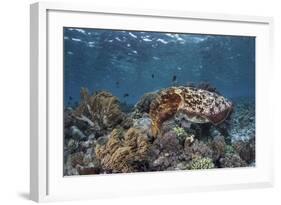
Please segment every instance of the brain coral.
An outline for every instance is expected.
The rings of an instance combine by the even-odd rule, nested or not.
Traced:
[[[205,123],[210,122],[215,125],[217,125],[224,121],[228,116],[232,109],[232,103],[222,96],[221,96],[216,93],[205,90],[192,87],[170,87],[159,92],[157,97],[153,101],[150,106],[150,110],[149,112],[150,116],[153,121],[153,127],[152,131],[155,137],[158,132],[163,122],[174,116],[176,112],[181,112],[186,116],[189,121],[196,123]]]
[[[136,163],[141,161],[145,159],[149,147],[149,143],[146,135],[142,133],[139,129],[134,128],[130,128],[125,134],[121,131],[115,128],[111,133],[108,142],[104,145],[96,147],[96,153],[97,159],[99,159],[101,163],[103,169],[107,171],[118,172],[127,172],[138,171],[135,168]]]

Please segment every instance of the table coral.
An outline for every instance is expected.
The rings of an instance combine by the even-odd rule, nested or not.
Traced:
[[[217,125],[224,121],[228,116],[232,109],[232,103],[222,96],[221,96],[216,93],[201,89],[190,87],[170,87],[159,92],[157,97],[151,102],[149,114],[153,121],[153,132],[154,136],[156,136],[163,122],[169,119],[173,116],[178,112],[184,113],[187,117],[189,121],[196,123],[205,123],[210,122],[215,125]]]

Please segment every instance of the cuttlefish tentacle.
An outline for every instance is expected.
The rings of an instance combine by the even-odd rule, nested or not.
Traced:
[[[153,136],[157,136],[157,132],[158,133],[163,122],[169,119],[174,116],[177,112],[181,112],[185,114],[190,121],[196,123],[206,123],[210,122],[215,125],[222,123],[228,116],[232,109],[232,103],[222,96],[212,92],[206,90],[198,89],[191,87],[172,87],[163,90],[159,92],[158,96],[153,101],[150,106],[150,110],[149,114],[152,120],[152,132]]]
[[[160,93],[156,98],[151,104],[150,106],[150,110],[149,114],[152,120],[152,132],[153,136],[156,136],[159,131],[159,129],[163,122],[172,117],[177,111],[181,104],[183,99],[179,92],[178,92],[174,89],[168,89],[170,90],[165,90],[160,92]]]

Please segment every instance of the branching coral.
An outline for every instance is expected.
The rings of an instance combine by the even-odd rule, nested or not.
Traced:
[[[187,135],[186,131],[182,128],[180,127],[174,127],[173,130],[176,134],[178,138],[179,137],[185,135]]]
[[[190,169],[194,170],[197,169],[210,169],[215,167],[213,162],[212,159],[211,159],[207,157],[201,158],[203,157],[197,157],[192,160],[190,165]]]
[[[163,122],[169,119],[173,116],[178,112],[184,113],[189,121],[196,123],[205,123],[210,122],[215,125],[217,125],[224,121],[228,116],[232,109],[232,103],[222,96],[215,93],[204,90],[191,87],[172,87],[163,90],[159,92],[157,97],[151,103],[149,112],[150,116],[153,121],[153,132],[154,136],[156,136]]]
[[[107,171],[118,172],[126,172],[139,171],[134,168],[138,162],[145,160],[149,145],[147,138],[141,131],[135,128],[131,128],[125,133],[115,128],[111,133],[108,142],[104,145],[96,147],[96,153],[97,159],[99,159],[101,163],[102,168]]]
[[[96,123],[102,129],[112,128],[123,120],[125,114],[121,111],[118,99],[114,96],[108,92],[99,92],[91,96],[86,88],[82,88],[81,93],[81,103],[76,109],[74,113],[78,118],[78,119],[86,121],[88,123],[93,126]]]
[[[190,133],[187,133],[184,128],[176,126],[177,127],[173,127],[173,133],[174,131],[181,144],[187,143],[191,145],[194,141],[195,137],[195,135]]]

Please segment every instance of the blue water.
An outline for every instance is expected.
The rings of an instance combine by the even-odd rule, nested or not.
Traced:
[[[64,106],[75,106],[80,100],[80,93],[81,87],[86,87],[91,92],[106,90],[118,97],[120,101],[132,105],[136,103],[144,93],[150,92],[175,85],[186,85],[191,82],[195,83],[206,82],[216,87],[221,94],[231,99],[243,97],[255,99],[255,37],[190,34],[130,31],[120,31],[96,29],[68,28],[64,28]]]

